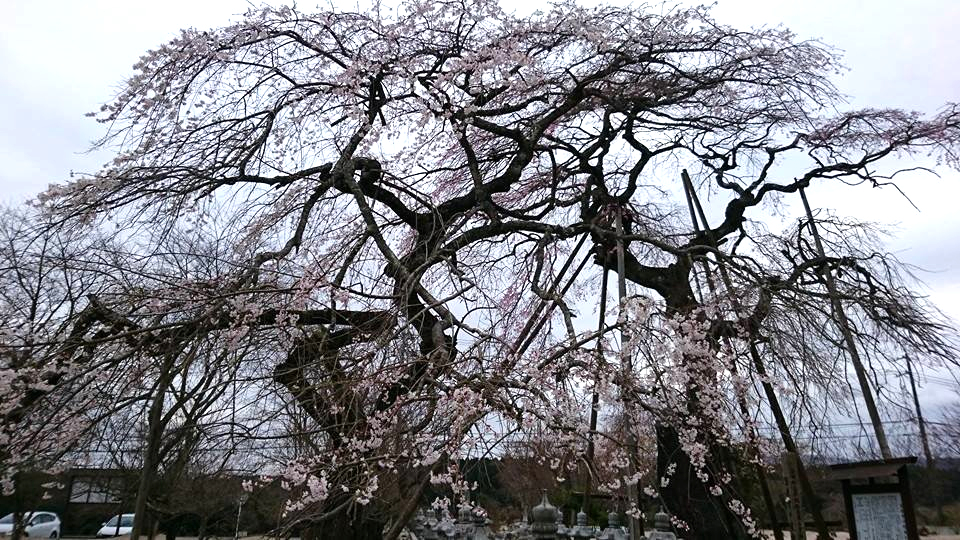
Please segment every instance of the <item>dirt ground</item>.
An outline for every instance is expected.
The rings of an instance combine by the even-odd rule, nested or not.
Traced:
[[[960,535],[933,535],[929,536],[924,536],[921,538],[928,540],[960,540]],[[837,540],[849,540],[849,534],[845,532],[836,532],[834,538]],[[816,533],[807,532],[807,540],[816,540]],[[772,532],[766,531],[766,537],[770,539],[774,538]],[[787,532],[784,533],[785,540],[790,538],[790,534]]]
[[[926,540],[960,540],[960,535],[934,535],[930,536],[921,537]],[[836,540],[849,540],[849,534],[845,532],[836,532],[834,538]],[[243,537],[242,540],[266,540],[262,537]],[[816,534],[807,532],[807,540],[816,540]],[[129,540],[128,535],[107,540]],[[766,537],[772,540],[774,538],[772,532],[765,531]],[[196,540],[195,538],[187,537],[178,537],[178,540]],[[785,532],[785,540],[790,538],[790,534]],[[65,537],[61,540],[71,540],[73,539]],[[163,536],[158,536],[158,540],[162,540]],[[225,540],[233,540],[233,537],[224,539]],[[90,537],[85,537],[84,540],[89,540]],[[214,540],[214,537],[207,537],[211,540]],[[146,536],[141,539],[146,540]]]

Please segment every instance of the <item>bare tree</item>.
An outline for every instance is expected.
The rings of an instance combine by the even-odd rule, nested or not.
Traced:
[[[282,472],[300,495],[287,506],[291,518],[314,524],[319,538],[396,538],[430,480],[447,484],[464,502],[466,488],[446,460],[489,450],[501,441],[553,433],[559,454],[582,453],[605,429],[588,423],[593,394],[599,407],[617,407],[635,423],[653,417],[655,448],[641,448],[639,434],[628,431],[610,454],[637,504],[638,453],[657,451],[657,483],[650,492],[682,522],[687,538],[744,537],[754,533],[751,511],[738,496],[724,450],[772,407],[777,385],[797,392],[788,413],[815,423],[826,408],[852,410],[863,390],[850,387],[843,369],[852,344],[874,374],[906,351],[918,358],[951,361],[955,343],[937,311],[904,286],[896,261],[865,243],[864,227],[844,218],[815,217],[824,249],[814,247],[810,218],[781,233],[765,230],[769,207],[819,183],[843,181],[886,186],[899,168],[896,157],[931,153],[942,165],[957,167],[960,111],[952,104],[932,118],[885,108],[838,113],[839,97],[829,78],[840,65],[835,51],[782,29],[738,30],[715,23],[707,10],[560,6],[524,19],[504,12],[493,1],[413,2],[397,11],[302,13],[290,7],[254,9],[237,24],[205,32],[191,30],[143,56],[123,90],[95,116],[110,128],[101,145],[118,147],[117,158],[97,174],[52,188],[38,198],[48,220],[58,227],[108,227],[127,242],[117,265],[139,267],[137,285],[89,299],[44,346],[18,341],[18,349],[43,363],[153,366],[157,384],[194,351],[246,348],[248,400],[268,387],[308,416],[297,439],[302,451]],[[164,269],[165,237],[184,230],[225,240],[213,273],[172,280]],[[724,202],[718,215],[688,223],[681,201],[694,190]],[[592,302],[607,295],[604,274],[617,283],[617,306],[591,318]],[[61,393],[54,385],[16,407],[26,412]],[[707,267],[723,278],[701,288]],[[689,190],[680,182],[683,167],[692,172]],[[838,330],[838,305],[850,322]],[[277,412],[279,399],[259,404]]]
[[[0,213],[0,380],[0,419],[0,474],[5,490],[12,489],[12,476],[15,471],[54,462],[68,449],[60,443],[63,438],[74,440],[83,436],[83,427],[71,422],[89,405],[91,396],[67,396],[76,388],[66,373],[67,357],[38,359],[34,354],[52,342],[65,343],[70,340],[71,328],[77,324],[87,302],[85,296],[96,293],[104,282],[96,274],[75,271],[74,259],[99,241],[94,234],[79,239],[61,231],[45,230],[31,209],[3,209]],[[49,390],[59,386],[63,392],[57,398],[50,395]],[[34,422],[29,416],[39,414],[45,422]]]
[[[934,440],[939,449],[939,454],[943,457],[960,457],[960,401],[946,405],[942,409],[939,421],[935,423],[932,430]]]

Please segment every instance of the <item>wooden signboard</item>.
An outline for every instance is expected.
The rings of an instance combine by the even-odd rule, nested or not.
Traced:
[[[916,462],[916,457],[840,464],[831,466],[834,478],[841,480],[850,536],[850,540],[919,540],[906,466]]]

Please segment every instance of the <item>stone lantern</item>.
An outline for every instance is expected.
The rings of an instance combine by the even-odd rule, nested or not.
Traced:
[[[565,526],[563,522],[563,514],[562,510],[558,508],[556,519],[557,525],[557,531],[556,536],[559,538],[567,538],[569,531]]]
[[[594,537],[594,528],[587,525],[587,514],[582,510],[576,515],[576,524],[573,528],[569,530],[568,535],[571,539],[586,539]]]
[[[442,517],[436,527],[438,538],[443,539],[450,539],[456,537],[456,525],[453,519],[447,510],[444,510]]]
[[[539,540],[556,540],[557,524],[556,522],[557,508],[550,503],[544,489],[541,503],[533,508],[531,512],[532,521],[531,530],[534,539]]]
[[[629,534],[625,528],[620,523],[619,515],[612,509],[608,516],[608,521],[607,526],[603,531],[599,537],[599,540],[629,540]]]
[[[473,515],[474,530],[472,540],[493,540],[494,535],[489,526],[491,521],[481,512],[475,512]]]
[[[648,538],[651,540],[676,540],[676,535],[671,531],[670,516],[661,509],[661,511],[656,513],[654,519],[654,530]]]
[[[423,529],[423,536],[417,538],[422,538],[425,540],[436,540],[440,538],[436,529],[438,522],[436,510],[429,510],[427,513]]]
[[[472,538],[475,527],[473,516],[470,507],[465,504],[460,507],[454,529],[457,538],[464,538],[462,539]]]
[[[516,525],[515,530],[515,534],[517,538],[530,538],[530,526],[528,516],[528,512],[525,506],[522,513],[520,522]]]
[[[415,536],[419,539],[423,537],[426,521],[426,517],[421,507],[417,512],[410,527]]]

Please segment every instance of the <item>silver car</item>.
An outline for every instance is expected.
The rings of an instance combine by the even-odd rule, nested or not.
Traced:
[[[28,537],[43,538],[59,538],[61,531],[61,522],[58,516],[54,512],[38,511],[32,511],[23,513],[23,519],[25,523],[24,531],[24,535]],[[0,519],[0,535],[5,536],[11,536],[14,525],[14,514],[9,514]]]

